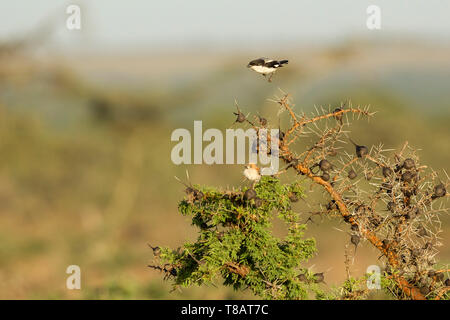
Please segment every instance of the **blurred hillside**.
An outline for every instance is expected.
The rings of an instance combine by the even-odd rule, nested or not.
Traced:
[[[152,256],[146,242],[172,247],[195,237],[195,230],[186,218],[177,213],[177,203],[183,196],[183,186],[174,179],[175,175],[183,179],[187,168],[193,184],[242,185],[241,166],[175,166],[170,161],[171,133],[176,128],[192,129],[194,120],[203,120],[203,127],[225,129],[232,124],[235,98],[244,112],[258,113],[270,119],[278,114],[276,105],[268,100],[283,91],[291,93],[298,111],[312,112],[315,105],[336,107],[349,98],[354,105],[369,105],[378,115],[371,121],[355,121],[351,136],[367,145],[383,142],[387,148],[397,148],[406,140],[413,146],[421,149],[422,161],[437,169],[450,170],[450,48],[392,41],[373,43],[354,40],[332,48],[303,48],[265,53],[264,55],[290,59],[289,65],[275,74],[272,84],[245,68],[248,61],[262,54],[254,52],[229,54],[213,52],[169,52],[125,54],[71,55],[32,54],[19,50],[0,50],[0,250],[0,298],[199,298],[212,299],[252,297],[220,288],[183,289],[172,293],[160,274],[145,267]],[[345,278],[343,250],[348,240],[345,233],[332,229],[341,225],[339,221],[327,221],[319,225],[311,224],[308,234],[317,237],[320,255],[309,263],[317,271],[329,270],[326,274],[327,285],[337,284]],[[370,264],[378,264],[376,252],[364,244],[359,250],[353,271],[355,275],[362,275]],[[82,271],[82,291],[72,292],[65,289],[66,266],[78,264]],[[446,233],[442,235],[441,263],[450,263],[450,221],[448,215],[442,219]],[[300,202],[298,211],[308,217]],[[311,200],[316,203],[324,200],[316,197]]]

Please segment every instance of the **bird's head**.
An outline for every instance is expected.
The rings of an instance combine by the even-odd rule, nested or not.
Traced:
[[[260,58],[260,59],[253,60],[251,61],[247,64],[247,68],[249,68],[253,66],[257,66],[259,62],[260,63],[262,62],[260,61],[264,58]]]

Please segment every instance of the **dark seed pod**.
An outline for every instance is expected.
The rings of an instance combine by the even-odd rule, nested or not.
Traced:
[[[365,156],[369,153],[369,149],[365,146],[361,145],[358,145],[351,140],[350,140],[354,145],[355,146],[355,150],[357,157],[361,158]]]
[[[445,286],[450,287],[450,278],[448,279],[446,279],[445,282]]]
[[[407,170],[413,169],[415,167],[415,163],[413,159],[409,158],[407,159],[405,159],[403,163],[402,167]]]
[[[249,189],[245,191],[244,195],[244,199],[248,201],[255,198],[256,196],[256,191],[253,189]]]
[[[438,197],[442,197],[446,195],[446,190],[445,186],[441,183],[441,184],[435,186],[434,188],[434,192],[433,197],[438,198]]]
[[[365,146],[356,146],[356,152],[357,156],[361,158],[367,155],[369,152],[368,148]]]
[[[383,167],[382,172],[383,176],[386,178],[390,177],[391,175],[392,177],[393,171],[391,168],[387,167]]]
[[[297,277],[300,282],[307,282],[307,278],[305,274],[299,274],[298,277]]]
[[[433,278],[436,274],[437,273],[433,270],[430,270],[428,273],[428,277]]]
[[[291,202],[297,202],[299,200],[297,195],[296,194],[291,192],[288,196]]]
[[[394,213],[396,207],[395,202],[391,201],[389,202],[388,202],[387,206],[387,210],[393,213]]]
[[[350,170],[349,170],[348,174],[348,178],[351,180],[355,179],[357,177],[357,173],[352,169]]]
[[[325,159],[323,159],[319,162],[319,166],[322,171],[325,172],[331,169],[332,167],[331,163]]]
[[[436,273],[436,280],[439,281],[443,281],[444,279],[444,274],[443,272],[440,272]]]
[[[387,239],[384,239],[382,242],[384,247],[388,247],[390,243],[391,242]]]
[[[414,174],[412,172],[408,171],[404,173],[403,173],[401,177],[401,180],[408,183],[411,182],[414,177]]]
[[[238,113],[233,113],[237,116],[236,121],[236,122],[240,123],[244,123],[242,122],[246,121],[246,117],[243,113],[239,111]]]
[[[257,208],[261,207],[263,204],[263,200],[259,198],[255,198],[254,202],[254,206]]]
[[[329,181],[330,179],[330,175],[326,172],[324,172],[321,177],[324,181]]]
[[[358,225],[354,224],[352,225],[351,226],[351,230],[354,231],[358,231],[359,229]]]
[[[355,247],[359,244],[360,240],[360,237],[357,235],[352,235],[351,238],[351,243],[355,245]]]
[[[259,119],[260,125],[263,126],[263,127],[267,125],[267,119],[259,116],[258,115]]]
[[[315,284],[316,283],[320,283],[324,281],[324,274],[323,272],[321,273],[316,273],[313,275],[314,279]]]

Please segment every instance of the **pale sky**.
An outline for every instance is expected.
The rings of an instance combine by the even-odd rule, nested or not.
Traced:
[[[338,0],[287,0],[283,1],[261,0],[242,1],[204,0],[97,0],[81,1],[41,0],[37,1],[21,0],[8,1],[2,0],[0,4],[0,39],[7,39],[19,34],[28,32],[44,21],[56,19],[52,44],[68,49],[97,48],[112,48],[117,50],[136,47],[141,48],[186,47],[206,46],[222,48],[235,48],[260,46],[316,44],[325,44],[339,41],[354,36],[360,37],[402,35],[411,37],[430,38],[445,43],[450,42],[450,0],[444,0]],[[70,4],[79,4],[82,8],[82,31],[68,31],[65,26],[66,13],[65,8]],[[366,8],[372,4],[380,6],[382,15],[382,28],[378,31],[369,31],[366,26],[367,13]]]

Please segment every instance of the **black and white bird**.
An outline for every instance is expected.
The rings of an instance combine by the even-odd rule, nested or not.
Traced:
[[[285,64],[288,64],[288,60],[279,60],[281,61],[265,58],[261,58],[250,61],[247,66],[247,67],[261,74],[265,77],[270,74],[268,81],[271,82],[272,77],[274,72]]]

